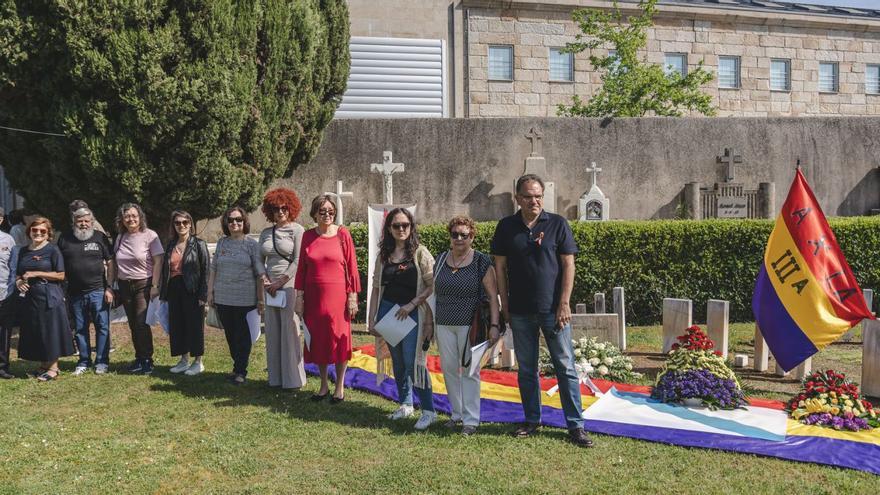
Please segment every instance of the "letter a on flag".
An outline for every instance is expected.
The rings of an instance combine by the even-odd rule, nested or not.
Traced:
[[[788,371],[832,342],[864,318],[874,318],[867,306],[857,282],[817,201],[798,166],[793,183],[768,241],[757,279],[752,301],[755,320],[780,367]]]

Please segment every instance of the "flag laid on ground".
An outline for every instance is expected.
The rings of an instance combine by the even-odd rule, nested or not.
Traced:
[[[856,280],[818,203],[798,167],[789,193],[769,239],[757,279],[752,304],[755,320],[779,365],[787,371],[792,369],[830,343],[865,318],[873,318]]]
[[[748,407],[731,411],[712,411],[705,408],[691,408],[668,404],[650,398],[651,387],[617,383],[597,379],[593,382],[604,394],[599,398],[585,385],[580,386],[586,431],[676,445],[748,453],[855,469],[880,475],[880,428],[855,432],[802,424],[790,418],[784,410],[785,404],[779,401],[750,398]],[[515,373],[483,369],[481,373],[480,419],[484,422],[517,423],[525,421]],[[345,386],[376,394],[390,400],[398,400],[395,381],[389,377],[377,385],[374,346],[365,346],[354,350],[345,379]],[[427,364],[433,387],[433,400],[437,412],[448,414],[451,410],[438,356],[429,356]],[[558,394],[551,397],[542,394],[542,425],[566,428],[566,422]],[[556,380],[542,378],[539,383],[542,390],[548,390],[556,385]],[[305,370],[312,375],[318,375],[318,366],[308,363]],[[334,369],[330,366],[329,375],[335,380]]]

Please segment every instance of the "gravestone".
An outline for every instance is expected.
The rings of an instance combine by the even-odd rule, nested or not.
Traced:
[[[716,156],[717,163],[723,164],[722,174],[725,182],[733,182],[735,178],[735,164],[742,164],[742,156],[737,154],[734,148],[725,148],[722,156]]]
[[[760,372],[763,372],[767,370],[769,366],[769,349],[757,324],[755,325],[754,348],[754,362],[753,369]]]
[[[586,304],[584,303],[577,303],[576,306],[575,313],[578,313],[583,314],[587,312],[586,309]]]
[[[383,163],[375,163],[371,164],[371,172],[383,174],[383,195],[385,204],[393,204],[393,174],[405,171],[405,163],[393,163],[392,151],[383,151]]]
[[[748,366],[749,358],[747,354],[734,354],[734,366],[737,367],[744,368]]]
[[[780,377],[784,377],[788,376],[790,372],[787,372],[782,369],[777,360],[775,363],[775,374]],[[774,359],[775,361],[775,357],[774,355]]]
[[[677,337],[684,334],[686,329],[692,325],[692,301],[688,299],[663,298],[663,342],[662,353],[668,353],[676,342]]]
[[[880,397],[880,321],[876,320],[864,320],[862,332],[863,347],[861,381],[860,383],[863,394],[874,397]]]
[[[592,337],[596,337],[599,342],[609,342],[619,348],[620,344],[618,330],[618,315],[614,313],[594,314],[578,314],[572,314],[571,326],[572,330],[572,339],[576,340],[584,337],[588,338]]]
[[[613,309],[618,315],[618,339],[620,343],[620,350],[625,351],[627,347],[626,328],[625,296],[623,287],[613,287]]]
[[[811,373],[812,364],[811,366],[812,357],[809,357],[801,363],[796,367],[794,377],[799,380],[802,380]]]
[[[344,217],[343,198],[353,198],[354,193],[350,191],[344,191],[343,185],[343,181],[336,181],[336,192],[326,192],[323,194],[333,196],[336,198],[337,208],[337,214],[335,219],[337,225],[344,225]]]
[[[597,173],[603,170],[597,167],[595,162],[591,162],[591,167],[586,168],[587,172],[592,173],[592,185],[589,191],[580,197],[578,204],[578,220],[585,221],[604,221],[610,219],[610,200],[601,190],[598,186],[597,179]]]
[[[532,174],[539,176],[544,182],[544,188],[543,209],[552,213],[556,213],[557,207],[555,189],[555,182],[551,181],[549,178],[546,160],[542,154],[542,145],[541,141],[543,134],[537,129],[533,127],[525,136],[530,141],[531,149],[529,156],[525,160],[525,166],[523,175]]]
[[[715,349],[721,351],[723,359],[727,359],[729,343],[729,301],[710,299],[707,303],[707,333],[709,338],[715,342]]]
[[[872,289],[863,289],[863,296],[865,300],[867,306],[869,310],[873,313],[873,296],[874,294]],[[842,341],[847,342],[851,342],[854,335],[854,329],[851,329],[845,332],[841,338]],[[862,334],[864,334],[864,321],[861,325],[862,329]]]
[[[605,298],[604,293],[594,293],[594,313],[600,314],[605,313]]]

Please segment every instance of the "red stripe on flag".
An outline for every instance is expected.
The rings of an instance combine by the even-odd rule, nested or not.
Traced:
[[[866,304],[859,285],[844,256],[821,208],[815,198],[800,169],[798,169],[788,195],[782,207],[781,215],[798,249],[805,260],[809,268],[831,302],[837,316],[855,324],[863,318],[874,318]],[[769,265],[768,271],[773,268]]]

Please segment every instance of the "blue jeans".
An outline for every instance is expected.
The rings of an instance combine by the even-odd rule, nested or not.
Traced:
[[[413,379],[417,347],[422,344],[418,341],[418,311],[416,310],[409,314],[416,321],[414,329],[395,346],[389,346],[395,380],[397,387],[399,402],[403,405],[413,405],[413,389],[418,396],[422,411],[434,411],[433,396],[430,379],[426,380],[426,388],[413,387]],[[396,304],[382,299],[377,314],[377,322]]]
[[[574,355],[571,340],[571,326],[567,325],[561,329],[557,328],[555,313],[538,313],[536,314],[510,314],[510,324],[513,334],[515,355],[518,363],[518,382],[526,423],[538,424],[541,420],[541,406],[538,362],[539,329],[543,332],[556,373],[563,412],[569,429],[583,428],[581,399],[579,378],[574,367]]]
[[[96,351],[95,364],[109,364],[110,332],[109,306],[104,298],[104,289],[99,289],[86,293],[69,296],[69,303],[74,321],[76,342],[79,350],[79,359],[77,366],[92,366],[89,329],[90,323],[94,323],[96,334]]]

